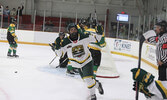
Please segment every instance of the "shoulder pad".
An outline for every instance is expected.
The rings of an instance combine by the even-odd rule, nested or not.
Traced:
[[[15,27],[15,24],[10,24],[10,27]]]
[[[90,34],[90,32],[86,31],[85,30],[84,34]]]
[[[90,28],[85,31],[96,32],[95,29],[91,28]]]

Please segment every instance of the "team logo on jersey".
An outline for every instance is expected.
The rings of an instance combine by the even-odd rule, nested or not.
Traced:
[[[84,48],[83,45],[78,45],[74,47],[73,46],[72,51],[73,57],[80,57],[85,54]]]

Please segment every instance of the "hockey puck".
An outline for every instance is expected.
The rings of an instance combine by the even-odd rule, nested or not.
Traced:
[[[17,71],[14,72],[17,73]]]

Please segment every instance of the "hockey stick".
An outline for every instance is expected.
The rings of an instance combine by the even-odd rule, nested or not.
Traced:
[[[58,54],[54,51],[56,56],[55,56],[49,64],[49,65],[56,59],[57,55]],[[52,47],[52,45],[50,44],[48,45]]]
[[[54,68],[57,68],[61,66],[64,62],[68,60],[68,58],[67,58],[57,66]]]
[[[140,37],[139,46],[139,54],[138,65],[138,69],[140,69],[141,62],[141,58],[142,48],[143,42],[145,41],[145,37],[143,35]],[[138,100],[139,96],[139,82],[137,80],[136,85],[136,99],[134,100]]]
[[[56,59],[57,55],[56,55],[49,64],[49,65]]]
[[[96,8],[95,1],[93,1],[94,7],[94,13],[95,17],[94,15],[96,22],[96,24],[98,24],[97,13],[96,12]]]
[[[56,55],[49,64],[49,65],[56,59],[57,55],[56,51],[55,54]]]

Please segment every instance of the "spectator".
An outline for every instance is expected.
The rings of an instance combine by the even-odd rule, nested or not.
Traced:
[[[113,26],[112,27],[112,37],[115,38],[116,38],[117,28],[117,26],[115,25]]]
[[[10,22],[14,19],[16,18],[16,13],[17,13],[15,8],[13,8],[10,13]]]
[[[19,5],[17,12],[17,18],[18,16],[19,14],[19,24],[22,24],[22,12],[24,8],[23,4],[21,8]]]
[[[2,13],[3,15],[2,6],[0,6],[0,7],[0,23],[2,21],[1,19]]]
[[[10,11],[8,6],[7,5],[3,12],[3,17],[4,15],[3,19],[4,17],[3,21],[4,19],[4,26],[5,28],[8,27],[8,20],[10,16]]]
[[[53,25],[52,21],[49,20],[49,21],[45,23],[45,31],[52,32],[53,31],[54,23]]]
[[[137,40],[138,38],[138,28],[136,27],[134,36],[134,40]]]

